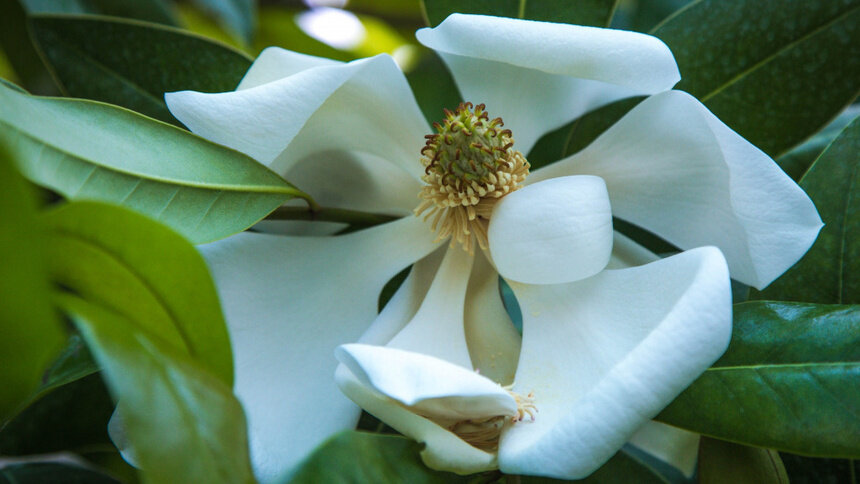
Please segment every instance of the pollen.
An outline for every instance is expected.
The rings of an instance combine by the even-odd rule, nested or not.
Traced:
[[[425,136],[426,144],[421,151],[421,161],[425,169],[423,180],[426,184],[418,195],[423,200],[414,211],[417,216],[424,214],[424,220],[432,220],[431,229],[437,232],[437,242],[451,237],[451,247],[458,243],[473,255],[475,239],[482,249],[488,249],[487,232],[490,216],[495,205],[502,197],[520,188],[529,172],[529,163],[521,153],[513,148],[514,142],[511,130],[502,128],[504,124],[501,118],[490,119],[484,104],[460,103],[455,111],[445,110],[445,117],[441,123],[433,123],[437,133]]]
[[[523,421],[528,416],[530,421],[534,421],[537,408],[534,403],[534,396],[531,392],[526,396],[516,393],[511,390],[512,385],[503,387],[511,394],[517,404],[516,414],[510,415],[500,415],[477,419],[462,420],[451,425],[447,428],[472,446],[487,452],[494,452],[498,450],[500,436],[506,422],[513,424]]]

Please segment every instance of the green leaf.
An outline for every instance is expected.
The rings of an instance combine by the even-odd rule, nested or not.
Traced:
[[[860,304],[860,154],[860,118],[856,118],[832,143],[801,179],[800,185],[813,200],[825,225],[812,248],[796,265],[763,291],[752,296],[756,299],[791,300],[821,303]]]
[[[799,181],[815,161],[850,122],[860,114],[860,105],[851,105],[825,128],[803,143],[776,159],[779,166],[795,181]]]
[[[860,306],[823,305],[758,301],[736,304],[732,340],[726,353],[656,418],[666,423],[725,440],[808,455],[854,458],[860,456],[860,421],[857,417],[860,396]]]
[[[788,474],[794,483],[856,483],[856,479],[860,474],[860,461],[855,460],[817,458],[805,457],[787,453],[781,453],[781,457]]]
[[[419,455],[422,445],[410,439],[401,436],[373,434],[364,432],[346,431],[333,437],[323,444],[296,469],[292,475],[282,481],[294,484],[314,484],[322,482],[407,482],[411,484],[434,483],[466,483],[469,479],[450,473],[431,470],[424,465]]]
[[[698,484],[788,484],[789,480],[784,466],[777,452],[773,450],[745,446],[706,437],[701,440],[698,465]]]
[[[452,13],[480,14],[543,21],[605,27],[609,25],[618,0],[570,0],[563,2],[548,0],[472,0],[465,2],[461,0],[421,0],[427,22],[432,27],[436,26]]]
[[[42,374],[61,348],[65,339],[65,334],[49,301],[50,289],[45,258],[44,229],[36,221],[35,202],[29,186],[16,170],[14,163],[0,141],[0,251],[3,261],[0,268],[0,359],[0,422],[5,421],[39,385]]]
[[[11,465],[7,467],[0,468],[0,484],[121,484],[116,479],[94,470],[73,465],[49,462],[40,462],[38,463],[27,463]]]
[[[225,45],[188,32],[168,27],[128,20],[114,19],[107,17],[83,17],[56,15],[37,15],[30,18],[32,33],[65,94],[74,97],[91,99],[119,105],[165,122],[181,125],[169,112],[164,99],[165,92],[185,90],[216,92],[234,90],[252,62],[245,54]]]
[[[28,12],[32,14],[45,13],[87,14],[98,14],[130,18],[146,21],[172,25],[178,25],[173,7],[168,0],[60,0],[20,0]]]
[[[247,440],[245,419],[240,405],[229,387],[174,346],[144,330],[118,314],[73,296],[59,294],[56,301],[71,317],[83,335],[96,358],[102,366],[109,387],[115,398],[145,481],[152,483],[172,482],[253,483]]]
[[[461,102],[462,97],[447,67],[435,52],[427,50],[412,71],[408,72],[406,76],[422,112],[429,123],[437,122],[444,117],[443,109],[454,109]]]
[[[638,31],[639,32],[648,32],[663,20],[690,2],[692,0],[628,0],[619,2],[616,12],[612,19],[611,27],[617,29]]]
[[[173,231],[144,216],[120,207],[94,202],[72,202],[47,212],[43,219],[50,232],[51,242],[48,250],[51,275],[55,284],[74,292],[90,302],[109,309],[122,316],[138,330],[170,344],[180,352],[189,355],[231,387],[233,380],[231,348],[218,297],[204,261],[194,247]]]
[[[683,78],[676,88],[694,94],[717,116],[741,135],[772,156],[778,156],[820,130],[860,93],[860,58],[855,49],[860,43],[860,0],[807,1],[759,0],[722,1],[718,0],[700,0],[689,5],[656,28],[654,34],[669,45],[678,63]]]
[[[256,14],[256,4],[254,0],[192,0],[199,8],[205,11],[216,19],[227,28],[241,37],[246,43],[250,43],[254,34]]]
[[[170,226],[196,243],[216,240],[246,229],[287,200],[296,196],[308,197],[276,174],[247,156],[212,143],[187,132],[118,107],[90,101],[32,97],[0,85],[0,143],[6,143],[17,159],[24,174],[35,182],[73,199],[94,199],[118,203],[148,215]]]
[[[257,53],[270,46],[276,46],[311,55],[344,61],[354,60],[355,56],[345,51],[334,48],[306,34],[296,23],[296,17],[302,10],[298,8],[289,8],[278,5],[264,5],[260,9],[258,30],[253,45]]]
[[[53,79],[39,57],[28,32],[26,18],[26,12],[17,0],[0,0],[0,47],[7,58],[20,83],[32,92],[39,94],[53,94],[58,92]]]

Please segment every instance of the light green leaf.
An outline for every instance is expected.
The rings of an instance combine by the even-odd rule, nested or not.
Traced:
[[[3,262],[0,267],[0,348],[0,422],[5,421],[38,387],[43,373],[61,348],[66,337],[57,317],[49,302],[50,289],[45,258],[44,229],[36,222],[35,202],[29,186],[16,170],[13,161],[0,141],[0,251]]]
[[[435,27],[452,13],[480,14],[543,21],[605,27],[609,25],[618,0],[570,0],[563,2],[548,0],[472,0],[468,2],[453,0],[421,0],[426,20],[431,27]]]
[[[860,306],[823,305],[759,301],[734,305],[734,325],[731,343],[726,353],[656,418],[661,421],[720,439],[808,455],[856,458],[860,456],[860,419],[856,416],[860,403],[860,314]]]
[[[250,43],[253,38],[255,27],[256,13],[256,2],[253,0],[192,0],[193,3],[216,19],[227,28],[240,36],[246,43]]]
[[[765,0],[742,0],[736,1],[700,0],[690,4],[656,28],[654,34],[668,44],[678,62],[682,78],[676,88],[694,94],[717,116],[741,135],[772,156],[778,156],[819,130],[854,100],[860,90],[860,59],[856,47],[860,42],[860,0],[803,1]]]
[[[197,251],[178,234],[144,216],[120,207],[94,202],[72,202],[47,212],[43,219],[50,233],[51,243],[48,250],[51,275],[55,284],[74,292],[89,302],[107,308],[123,317],[140,331],[170,344],[179,352],[188,355],[219,378],[228,386],[232,386],[233,378],[231,348],[218,297],[204,261]]]
[[[44,13],[89,14],[98,14],[137,19],[152,22],[173,25],[177,24],[175,13],[169,0],[59,0],[20,0],[28,12],[33,14]]]
[[[345,61],[353,60],[355,56],[345,51],[334,48],[307,35],[296,23],[296,15],[303,10],[296,8],[288,8],[277,5],[267,5],[260,8],[258,31],[253,45],[256,52],[260,52],[265,48],[271,46],[278,46],[290,50],[316,56]]]
[[[706,484],[788,484],[789,480],[784,466],[777,451],[772,450],[745,446],[706,437],[701,440],[699,455],[698,470],[698,483]]]
[[[402,436],[374,434],[354,431],[345,431],[333,437],[323,444],[290,475],[280,482],[294,484],[315,484],[325,482],[383,483],[388,482],[407,482],[411,484],[448,483],[464,483],[469,482],[468,478],[445,472],[434,471],[426,467],[420,459],[421,444]]]
[[[34,463],[23,463],[0,468],[0,484],[43,484],[47,483],[58,484],[120,484],[120,481],[94,470],[73,465],[53,462],[38,462]]]
[[[825,225],[812,248],[797,264],[763,291],[751,295],[756,299],[785,300],[841,304],[860,304],[860,118],[856,118],[830,145],[801,179],[800,184],[813,200]]]
[[[108,17],[82,17],[58,15],[34,15],[30,20],[33,36],[66,95],[112,103],[163,121],[182,126],[169,112],[164,99],[165,92],[185,90],[216,92],[234,90],[251,64],[251,60],[243,53],[225,45],[182,30],[130,20],[113,19]]]
[[[91,101],[32,97],[0,85],[0,141],[7,144],[27,177],[72,199],[94,199],[118,203],[148,215],[170,226],[197,244],[222,238],[249,227],[287,200],[296,196],[308,197],[276,174],[247,156],[207,141],[180,129],[153,120],[121,108]]]
[[[108,386],[115,398],[145,481],[152,483],[177,482],[232,483],[241,484],[254,482],[250,464],[244,415],[230,388],[172,345],[144,330],[120,315],[71,295],[57,294],[57,303],[68,313],[83,335],[97,360],[102,365]]]

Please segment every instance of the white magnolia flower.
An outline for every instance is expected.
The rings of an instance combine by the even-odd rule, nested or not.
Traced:
[[[440,137],[424,139],[430,131],[397,64],[384,55],[345,64],[273,48],[262,52],[234,93],[168,93],[169,110],[195,133],[248,154],[312,194],[321,205],[404,216],[396,221],[345,235],[294,236],[244,233],[201,247],[218,286],[229,326],[236,364],[236,391],[246,410],[255,469],[262,480],[279,475],[335,431],[354,426],[359,409],[340,394],[332,378],[336,363],[331,356],[337,345],[357,341],[407,350],[439,358],[506,384],[517,381],[516,391],[534,391],[536,422],[511,426],[504,436],[522,434],[515,447],[501,448],[503,469],[519,469],[523,458],[540,464],[553,455],[578,455],[562,472],[581,474],[595,467],[719,356],[727,343],[731,323],[726,274],[717,251],[706,248],[639,268],[599,273],[604,267],[636,266],[648,253],[611,229],[613,215],[649,229],[685,250],[709,244],[722,250],[733,278],[762,288],[793,264],[810,246],[822,224],[809,198],[764,154],[733,132],[690,95],[670,90],[680,77],[670,51],[656,38],[629,32],[471,15],[453,15],[437,28],[418,31],[418,40],[439,53],[450,68],[464,98],[486,106],[467,105],[451,116]],[[633,95],[651,95],[583,151],[524,177],[522,160],[540,136],[604,104]],[[372,411],[371,396],[412,405],[399,386],[392,390],[375,381],[374,358],[359,355],[360,347],[345,347],[339,354],[358,378],[351,395]],[[523,348],[498,296],[498,273],[510,281],[525,312]],[[432,465],[463,471],[477,467],[474,461],[453,463],[449,448],[430,444],[424,456]],[[379,292],[389,279],[414,262],[413,270],[382,313],[376,315]],[[472,167],[446,147],[449,134],[452,145],[471,146],[478,135],[486,164]],[[460,396],[476,382],[451,375],[453,388],[402,382],[417,389],[419,400],[437,390]],[[434,239],[452,233],[455,247],[448,249]],[[466,252],[473,236],[488,249]],[[475,129],[454,128],[457,120],[482,125]],[[480,112],[502,117],[509,132]],[[432,215],[428,221],[412,215],[416,207]],[[416,365],[422,374],[437,375],[433,366]],[[349,393],[349,372],[338,371]],[[429,230],[438,214],[438,233]],[[450,349],[434,346],[442,337]]]

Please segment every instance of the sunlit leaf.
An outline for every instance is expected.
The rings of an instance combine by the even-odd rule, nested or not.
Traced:
[[[255,0],[192,0],[194,4],[215,18],[222,24],[240,36],[246,43],[250,43],[253,38],[257,13]]]
[[[90,101],[31,97],[0,85],[0,141],[7,144],[25,175],[32,180],[72,199],[94,199],[118,203],[148,215],[170,226],[197,244],[222,238],[245,229],[294,196],[306,196],[276,174],[247,156],[207,141],[187,132],[118,107]]]
[[[808,455],[860,458],[860,422],[856,411],[860,402],[860,305],[821,305],[761,301],[734,305],[734,325],[731,343],[726,353],[656,418],[661,421],[720,439]]]

